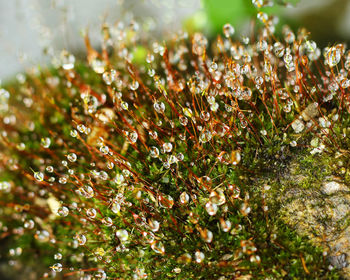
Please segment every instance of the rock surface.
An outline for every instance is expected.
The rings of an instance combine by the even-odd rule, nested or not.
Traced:
[[[341,182],[330,180],[324,182],[319,190],[311,188],[310,189],[294,188],[288,189],[282,199],[282,205],[281,212],[286,222],[294,228],[299,234],[308,236],[314,244],[322,247],[331,264],[329,269],[337,268],[342,270],[345,279],[350,279],[350,228],[349,224],[350,206],[350,187]]]

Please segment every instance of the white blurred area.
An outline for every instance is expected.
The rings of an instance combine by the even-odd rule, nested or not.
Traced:
[[[100,33],[102,22],[113,24],[118,21],[134,19],[145,23],[156,34],[160,35],[167,31],[181,28],[181,21],[200,9],[200,0],[0,0],[0,80],[5,81],[29,67],[48,63],[49,57],[43,53],[49,46],[49,51],[58,51],[64,48],[72,52],[85,49],[81,31],[87,28],[93,45],[98,46],[101,38]]]

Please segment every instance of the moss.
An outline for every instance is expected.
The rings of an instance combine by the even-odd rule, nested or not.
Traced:
[[[50,264],[53,271],[48,277],[56,278],[62,264],[64,277],[81,277],[80,273],[97,278],[142,278],[146,272],[149,279],[232,279],[339,279],[340,271],[328,269],[329,260],[322,255],[322,242],[315,242],[324,222],[329,222],[331,217],[314,214],[325,205],[320,202],[320,186],[330,176],[338,175],[347,180],[348,173],[341,170],[348,164],[348,141],[342,134],[349,121],[346,101],[349,95],[339,90],[328,104],[320,92],[313,92],[315,78],[309,71],[315,64],[307,52],[302,57],[298,50],[304,48],[307,40],[301,31],[296,41],[287,28],[285,42],[279,42],[264,28],[258,36],[258,43],[246,46],[227,38],[225,42],[232,47],[226,49],[220,36],[206,53],[208,40],[198,32],[189,39],[182,38],[154,47],[153,55],[160,54],[153,60],[146,46],[140,46],[140,61],[148,51],[147,62],[132,64],[127,54],[136,48],[130,45],[134,32],[126,32],[128,38],[110,54],[99,54],[88,45],[88,62],[75,61],[73,68],[70,55],[64,52],[58,69],[44,70],[38,75],[28,74],[25,81],[7,88],[12,93],[8,101],[11,110],[1,115],[4,132],[1,137],[1,174],[2,198],[1,228],[11,247],[19,246],[36,251],[44,266]],[[262,55],[263,40],[272,49],[278,42],[293,55],[295,65],[273,52]],[[316,99],[319,103],[316,114],[325,119],[304,120],[303,113]],[[327,84],[333,83],[332,68],[322,63],[321,81]],[[288,213],[293,207],[300,212],[301,228]],[[344,109],[341,121],[326,122],[335,115],[334,108]],[[25,265],[28,254],[15,257]],[[42,145],[43,136],[51,139],[51,145]],[[58,251],[64,255],[62,260],[52,258]],[[298,118],[301,128],[296,129],[291,124]],[[67,215],[56,210],[63,206],[68,209]],[[347,216],[333,224],[347,222]],[[15,114],[16,122],[6,119]],[[31,220],[34,226],[23,226]],[[319,139],[318,145],[311,140]]]

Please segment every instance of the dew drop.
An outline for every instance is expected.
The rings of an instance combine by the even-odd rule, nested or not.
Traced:
[[[153,146],[152,146],[150,150],[150,155],[152,158],[156,158],[159,157],[159,151],[157,147]]]
[[[116,235],[122,243],[123,242],[124,242],[128,240],[129,234],[127,230],[123,229],[119,229],[116,233]]]
[[[108,85],[110,85],[114,82],[116,78],[116,74],[117,74],[115,70],[112,69],[112,70],[108,72],[104,72],[102,76],[103,81]]]
[[[130,88],[130,89],[136,91],[139,87],[139,82],[135,80],[131,83]]]
[[[29,220],[24,223],[24,228],[29,229],[33,229],[35,224],[33,220]]]
[[[57,253],[54,255],[54,259],[57,260],[61,260],[62,258],[62,254],[61,253]]]
[[[327,64],[331,67],[333,67],[337,65],[340,61],[341,60],[342,50],[343,48],[341,44],[338,44],[338,45],[331,47],[327,50],[325,56]]]
[[[89,216],[87,217],[92,219],[96,217],[97,212],[94,208],[90,208],[86,210],[86,215]]]
[[[77,234],[75,237],[75,239],[79,242],[77,243],[81,246],[85,245],[85,244],[87,240],[85,235],[83,234]]]
[[[148,223],[150,227],[150,228],[153,232],[157,232],[158,231],[160,227],[160,223],[157,221],[153,219],[150,219]]]
[[[252,0],[252,4],[257,8],[261,8],[263,6],[264,0]]]
[[[162,102],[155,102],[153,106],[154,106],[155,111],[158,113],[164,113],[165,109],[165,104]]]
[[[69,212],[69,209],[67,207],[63,206],[64,207],[60,207],[57,211],[57,215],[62,216],[60,217],[64,217],[68,216]]]
[[[210,201],[208,202],[207,202],[205,206],[206,210],[209,215],[213,216],[217,213],[218,209],[218,206],[217,205],[210,202]]]
[[[224,204],[226,201],[225,194],[224,196],[223,190],[218,188],[214,191],[211,192],[209,197],[209,201],[213,204],[220,205]]]
[[[210,230],[206,229],[202,230],[200,230],[200,233],[203,240],[208,243],[211,243],[213,238],[213,234]]]
[[[230,24],[228,23],[224,25],[223,28],[223,32],[226,38],[228,38],[233,35],[235,31],[233,26]]]
[[[221,219],[220,222],[221,229],[225,232],[228,232],[231,228],[232,225],[230,221],[228,220]]]
[[[165,252],[165,248],[162,242],[158,241],[153,241],[151,245],[151,249],[155,252],[159,254],[162,254],[162,256]]]
[[[159,195],[158,200],[159,198],[159,205],[164,208],[169,208],[169,209],[173,207],[174,203],[174,201],[172,197],[170,195],[166,196]]]
[[[55,264],[50,267],[52,270],[52,271],[57,272],[61,272],[62,270],[62,264],[61,263],[57,263]]]
[[[34,177],[37,181],[42,182],[44,179],[44,174],[41,172],[34,172]]]
[[[51,139],[47,137],[46,138],[42,138],[41,141],[41,145],[45,148],[49,148],[51,143]]]
[[[203,34],[199,33],[195,33],[192,40],[192,52],[196,55],[200,56],[203,55],[206,49],[208,42],[208,41]]]
[[[67,155],[67,159],[71,162],[75,162],[77,159],[77,155],[75,153],[71,153]]]
[[[180,203],[182,204],[186,204],[188,203],[190,198],[188,194],[186,192],[182,192],[180,196]]]
[[[125,179],[123,175],[121,174],[117,174],[115,178],[114,177],[114,182],[118,185],[120,185],[124,183]]]
[[[212,138],[212,134],[209,130],[205,130],[205,131],[201,133],[199,137],[199,141],[202,143],[206,143],[210,141]]]
[[[203,261],[205,257],[204,253],[200,251],[196,251],[195,254],[195,261],[198,263],[202,263],[202,261]]]
[[[164,146],[162,146],[165,153],[170,153],[172,151],[173,147],[173,145],[169,142],[167,142],[162,145]]]
[[[74,138],[77,137],[78,133],[77,130],[74,129],[70,131],[70,136]]]
[[[188,123],[188,118],[184,117],[185,116],[180,116],[179,119],[180,124],[184,126],[186,126]]]
[[[238,186],[232,185],[228,185],[228,189],[230,190],[232,198],[237,199],[239,198],[240,194],[240,188]]]
[[[54,170],[53,166],[47,166],[46,169],[47,172],[52,173]]]
[[[61,63],[63,69],[68,70],[72,69],[74,68],[75,58],[73,55],[64,50],[63,50],[60,55]]]
[[[303,131],[305,127],[304,122],[302,120],[298,119],[294,120],[296,121],[293,121],[291,125],[293,129],[296,132],[294,133],[299,133]]]
[[[129,142],[133,144],[136,143],[137,139],[138,139],[138,135],[136,131],[133,131],[129,133],[128,138],[128,140],[131,141]]]

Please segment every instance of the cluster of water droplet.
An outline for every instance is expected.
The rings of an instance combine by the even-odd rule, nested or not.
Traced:
[[[132,37],[139,38],[132,23],[130,31],[122,23],[112,27],[103,26],[104,40],[102,54],[96,51],[87,43],[88,63],[79,62],[65,50],[59,55],[56,71],[46,73],[46,81],[39,81],[36,75],[19,79],[19,92],[24,93],[10,104],[10,92],[0,88],[0,116],[5,129],[1,135],[1,143],[9,148],[1,154],[1,162],[11,179],[0,182],[0,190],[3,196],[10,200],[20,195],[23,201],[11,204],[16,213],[12,216],[24,225],[10,230],[18,235],[31,234],[39,243],[46,243],[54,251],[51,268],[54,273],[63,271],[97,279],[106,279],[107,275],[123,277],[131,273],[136,280],[151,277],[152,264],[171,266],[171,273],[180,274],[193,270],[202,273],[203,265],[214,266],[220,259],[227,264],[246,260],[257,265],[262,261],[251,237],[238,234],[243,231],[246,217],[258,210],[250,202],[249,190],[234,180],[245,157],[244,150],[248,145],[259,145],[276,139],[296,147],[300,134],[308,130],[316,130],[321,143],[331,132],[332,123],[338,120],[336,111],[327,114],[321,107],[338,105],[339,110],[349,111],[350,105],[348,72],[350,67],[350,54],[341,43],[322,50],[302,31],[297,34],[285,27],[281,41],[276,41],[274,34],[276,19],[259,11],[258,18],[264,25],[256,40],[243,37],[241,41],[232,40],[235,30],[229,23],[223,26],[223,36],[212,42],[201,33],[192,34],[180,33],[167,44],[155,42],[148,47],[143,46],[148,52],[141,67],[134,63]],[[269,6],[271,1],[252,1],[257,8]],[[92,273],[83,271],[86,263],[99,269]],[[232,265],[231,275],[240,275],[239,268]],[[293,133],[289,139],[282,133],[287,129]],[[1,225],[2,232],[10,232],[9,226]],[[314,75],[314,69],[321,66],[323,71]],[[19,187],[16,175],[24,178]],[[313,152],[322,152],[324,148],[317,146]],[[14,248],[10,255],[19,255]],[[107,48],[113,48],[113,54],[108,53]],[[144,258],[150,260],[143,265]]]

